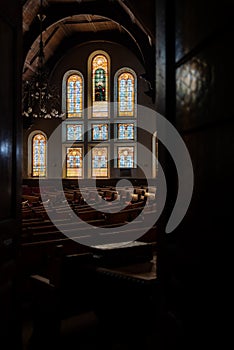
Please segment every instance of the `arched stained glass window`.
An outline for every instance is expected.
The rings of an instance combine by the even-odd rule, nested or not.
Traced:
[[[93,58],[92,63],[92,86],[93,104],[92,102],[93,108],[93,117],[107,117],[108,115],[108,73],[109,75],[108,68],[108,61],[106,56],[102,54],[98,54]]]
[[[41,133],[37,133],[37,134],[33,136],[32,141],[32,176],[35,177],[41,176],[44,177],[46,176],[46,164],[47,144],[47,140],[45,136]]]
[[[135,79],[133,75],[129,72],[124,72],[119,75],[118,80],[118,115],[121,116],[134,116],[135,102]]]
[[[83,151],[82,147],[78,147],[74,148],[67,148],[67,157],[66,172],[66,176],[69,177],[82,177],[83,169]]]
[[[83,79],[81,75],[79,74],[73,74],[68,77],[67,82],[67,97],[66,101],[67,105],[67,117],[82,117],[83,101]]]
[[[92,149],[92,177],[107,177],[108,175],[108,148],[106,147],[95,147],[93,148]]]

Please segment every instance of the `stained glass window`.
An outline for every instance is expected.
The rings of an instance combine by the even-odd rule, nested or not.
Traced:
[[[118,168],[134,168],[134,147],[118,147]]]
[[[95,101],[105,101],[106,99],[106,73],[104,69],[100,68],[98,68],[95,72],[94,78],[95,90]]]
[[[46,145],[46,138],[43,134],[39,133],[33,137],[32,142],[32,158],[33,162],[32,176],[35,177],[40,176],[45,177],[46,175],[46,150],[47,152]]]
[[[133,123],[127,124],[122,124],[122,123],[117,125],[118,129],[118,139],[121,140],[134,140],[134,125]]]
[[[107,177],[108,175],[108,148],[106,147],[95,147],[93,148],[92,149],[92,177]]]
[[[137,77],[135,72],[129,67],[123,67],[116,71],[114,79],[114,98],[116,103],[113,108],[113,116],[109,108],[110,96],[110,90],[111,60],[107,52],[99,50],[92,53],[88,60],[88,90],[85,89],[85,82],[82,74],[77,70],[69,70],[64,74],[62,89],[63,93],[62,106],[64,112],[66,111],[67,117],[74,117],[78,119],[70,119],[66,121],[62,130],[63,154],[66,153],[66,163],[64,167],[64,176],[68,177],[81,178],[86,174],[90,177],[94,177],[105,178],[111,175],[111,169],[109,165],[109,155],[115,154],[114,167],[123,168],[123,171],[136,167],[136,162],[137,148],[136,144],[137,134],[137,107]],[[88,110],[87,116],[88,120],[84,120],[84,90],[88,95],[87,106],[92,108]],[[110,139],[113,135],[119,143],[115,144],[110,143]],[[90,156],[87,162],[84,159],[84,154],[88,153],[90,149]],[[87,131],[87,137],[83,136]],[[88,169],[83,169],[87,165]]]
[[[108,62],[107,58],[103,55],[99,54],[93,58],[92,65],[92,80],[93,88],[92,86],[93,94],[93,117],[107,117],[108,115],[108,73],[109,75],[108,68]]]
[[[81,76],[82,75],[75,74],[71,74],[67,80],[67,117],[82,117],[83,101],[83,80]]]
[[[83,137],[83,125],[81,124],[70,124],[66,125],[66,137],[67,141],[82,141]]]
[[[121,116],[134,116],[135,88],[135,84],[134,77],[131,73],[127,72],[123,72],[125,73],[120,74],[118,78],[118,115]]]
[[[67,148],[67,157],[66,172],[66,176],[69,177],[82,177],[83,161],[83,151],[82,147],[79,147],[75,148]]]
[[[106,140],[108,139],[108,124],[92,124],[92,139],[93,141]]]

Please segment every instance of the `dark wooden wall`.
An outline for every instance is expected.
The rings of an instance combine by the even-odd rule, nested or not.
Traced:
[[[17,305],[17,278],[18,273],[16,261],[17,261],[17,247],[19,235],[20,195],[19,197],[20,181],[21,153],[20,112],[21,104],[21,54],[21,6],[19,1],[15,0],[4,1],[0,2],[0,37],[1,57],[0,74],[1,78],[0,89],[0,165],[0,183],[1,189],[0,212],[0,345],[2,349],[20,349],[19,309]]]
[[[233,155],[234,149],[234,133],[233,81],[234,77],[233,58],[233,37],[234,31],[233,22],[234,4],[230,1],[219,2],[196,0],[162,1],[158,0],[156,9],[157,27],[156,40],[158,40],[157,53],[157,104],[160,113],[164,113],[181,134],[190,153],[194,169],[194,193],[189,209],[184,219],[174,232],[163,237],[161,253],[159,257],[159,274],[165,285],[167,305],[172,315],[168,323],[172,324],[177,336],[169,341],[173,346],[177,341],[181,348],[210,348],[218,344],[223,348],[227,337],[227,320],[225,311],[229,310],[227,274],[229,264],[228,243],[232,230],[232,208],[234,165]],[[169,158],[161,146],[161,154],[169,181],[169,195],[165,217],[169,217],[176,190],[173,178],[175,171],[173,164],[166,162]]]

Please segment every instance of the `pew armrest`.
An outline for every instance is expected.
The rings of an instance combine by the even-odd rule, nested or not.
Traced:
[[[51,292],[55,290],[55,285],[51,283],[49,279],[41,275],[37,274],[34,274],[30,276],[30,278],[34,291],[35,294],[40,294],[41,291],[51,291]]]
[[[50,280],[47,278],[37,274],[29,276],[34,280],[39,282],[44,283],[49,285],[50,284]]]

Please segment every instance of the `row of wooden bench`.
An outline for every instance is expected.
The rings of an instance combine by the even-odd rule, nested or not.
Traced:
[[[140,218],[141,223],[144,219],[147,224],[149,217],[156,214],[155,207],[151,206],[147,207],[142,206],[145,204],[140,202],[127,206],[126,208],[119,211],[117,206],[110,207],[115,212],[104,212],[99,209],[104,209],[96,206],[96,209],[88,206],[85,206],[73,212],[73,217],[71,217],[71,210],[67,211],[62,207],[53,209],[43,210],[43,208],[38,208],[37,214],[34,218],[24,219],[22,223],[22,241],[34,241],[47,236],[50,240],[53,233],[60,237],[61,233],[61,229],[65,232],[69,231],[71,233],[81,232],[83,228],[87,230],[87,225],[92,228],[94,226],[104,227],[121,226],[136,219],[144,208],[144,216]],[[53,223],[50,219],[50,216],[53,220]]]
[[[133,200],[138,200],[139,195],[148,198],[155,198],[156,189],[152,188],[148,189],[148,188],[137,187],[133,188],[118,188],[118,191],[111,187],[101,188],[96,189],[87,187],[81,191],[80,189],[66,189],[62,192],[54,189],[50,191],[48,189],[45,191],[42,190],[43,198],[49,198],[53,201],[59,201],[63,195],[68,202],[80,202],[85,200],[94,200],[98,201],[98,197],[103,198],[107,200],[114,200],[118,199],[120,200],[124,199]],[[30,203],[34,203],[40,201],[41,197],[40,188],[38,190],[30,191],[30,190],[22,192],[22,200],[24,201],[28,200]]]
[[[95,236],[95,228],[106,229],[103,239],[108,236],[109,229],[114,229],[116,236],[123,241],[132,236],[137,237],[138,229],[144,225],[147,227],[147,223],[156,215],[156,207],[155,202],[142,200],[127,202],[123,205],[120,201],[103,201],[90,205],[71,200],[72,201],[55,203],[48,201],[43,203],[39,201],[32,203],[26,200],[22,206],[22,224],[21,247],[22,262],[26,270],[30,269],[30,272],[37,272],[46,262],[49,256],[53,255],[54,250],[56,246],[62,244],[66,253],[79,253],[90,251],[86,241]],[[156,229],[155,225],[151,225],[140,239],[147,242],[156,242]],[[78,193],[78,190],[71,190],[70,195],[74,197],[74,193]],[[144,209],[144,215],[139,217],[138,216]],[[131,222],[131,227],[125,226]]]
[[[87,237],[89,229],[88,231],[87,229],[83,231],[83,237],[81,232],[73,237],[73,239],[65,236],[60,233],[55,234],[55,232],[51,233],[53,234],[44,233],[44,241],[42,238],[42,233],[39,241],[38,239],[34,241],[21,242],[20,249],[21,255],[22,271],[25,271],[26,274],[36,273],[40,273],[40,271],[45,271],[47,268],[49,260],[54,258],[58,246],[63,246],[64,253],[69,254],[79,254],[84,253],[92,251],[91,250],[90,246],[86,244]],[[137,223],[130,229],[128,228],[127,232],[124,226],[120,227],[116,227],[116,234],[119,238],[119,242],[126,241],[126,233],[128,240],[131,240],[131,237],[137,237],[138,229]],[[143,236],[136,239],[143,242],[152,243],[156,246],[157,236],[157,230],[155,224],[145,232]],[[94,233],[90,228],[90,233],[94,234]]]

